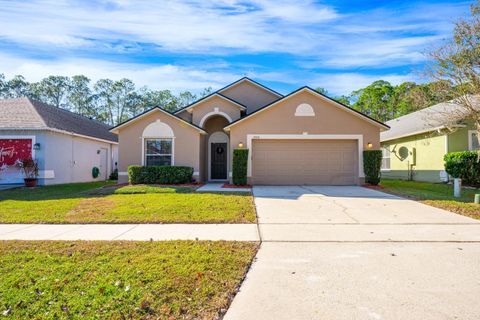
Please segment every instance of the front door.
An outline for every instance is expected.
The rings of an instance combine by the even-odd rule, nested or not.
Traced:
[[[211,180],[227,180],[227,143],[211,143]]]

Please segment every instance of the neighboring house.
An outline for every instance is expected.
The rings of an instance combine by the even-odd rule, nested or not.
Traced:
[[[233,149],[241,147],[250,149],[248,164],[248,180],[254,184],[301,184],[354,185],[364,181],[362,150],[369,148],[380,149],[380,131],[387,130],[388,126],[331,99],[306,86],[284,96],[248,78],[243,78],[172,114],[159,107],[155,107],[111,129],[115,133],[119,135],[119,182],[127,182],[127,168],[131,165],[170,165],[189,166],[194,168],[194,178],[198,181],[226,181],[231,179]]]
[[[480,149],[478,134],[473,123],[463,120],[466,118],[462,114],[465,109],[451,101],[446,103],[441,103],[386,122],[392,128],[388,131],[381,133],[381,141],[384,157],[382,165],[382,177],[409,180],[433,182],[447,182],[449,178],[445,171],[443,158],[446,153],[450,152]]]
[[[13,165],[17,159],[31,157],[38,160],[40,169],[39,184],[52,184],[106,180],[115,167],[118,155],[118,139],[116,135],[109,132],[110,126],[74,113],[27,98],[0,100],[0,166],[8,167],[0,173],[0,184],[17,183],[23,183],[22,173]],[[99,177],[95,179],[91,176],[93,167],[97,167],[101,170]]]

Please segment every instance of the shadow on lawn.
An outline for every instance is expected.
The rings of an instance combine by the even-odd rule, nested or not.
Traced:
[[[197,187],[191,186],[155,185],[118,185],[106,184],[103,182],[96,182],[92,183],[82,183],[47,186],[41,186],[34,188],[27,188],[23,187],[14,189],[6,190],[0,192],[0,202],[6,200],[29,201],[53,200],[72,199],[99,198],[114,195],[130,195],[153,194],[163,195],[170,194],[194,194]],[[219,194],[237,196],[244,196],[250,194],[247,192],[201,192],[200,194]]]

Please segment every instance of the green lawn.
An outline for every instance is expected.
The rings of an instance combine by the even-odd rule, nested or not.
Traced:
[[[6,319],[216,319],[224,313],[250,265],[258,247],[257,243],[184,241],[149,242],[51,241],[0,241],[0,315]]]
[[[254,223],[256,218],[252,195],[248,193],[196,193],[194,188],[190,187],[134,186],[125,186],[120,188],[110,184],[95,182],[91,183],[74,184],[40,187],[33,189],[24,188],[4,191],[0,192],[0,223],[177,223]]]
[[[473,201],[475,193],[480,193],[480,189],[472,189],[462,188],[462,198],[453,198],[453,186],[445,184],[438,184],[423,182],[407,181],[383,179],[380,184],[384,188],[383,191],[414,199],[426,204],[451,211],[460,214],[471,217],[476,219],[480,219],[480,205],[474,204]]]

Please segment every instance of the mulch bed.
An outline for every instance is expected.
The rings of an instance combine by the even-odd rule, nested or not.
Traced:
[[[383,190],[384,188],[383,186],[379,185],[372,185],[368,184],[364,184],[361,186],[369,189],[378,190]]]
[[[197,188],[201,187],[205,185],[204,183],[185,183],[183,184],[143,184],[146,185],[156,187],[186,187]],[[129,183],[123,183],[121,184],[109,185],[101,187],[101,189],[115,189],[127,186],[131,186],[130,185]]]
[[[223,188],[250,188],[253,186],[249,185],[237,185],[226,183],[224,183],[222,187]]]

